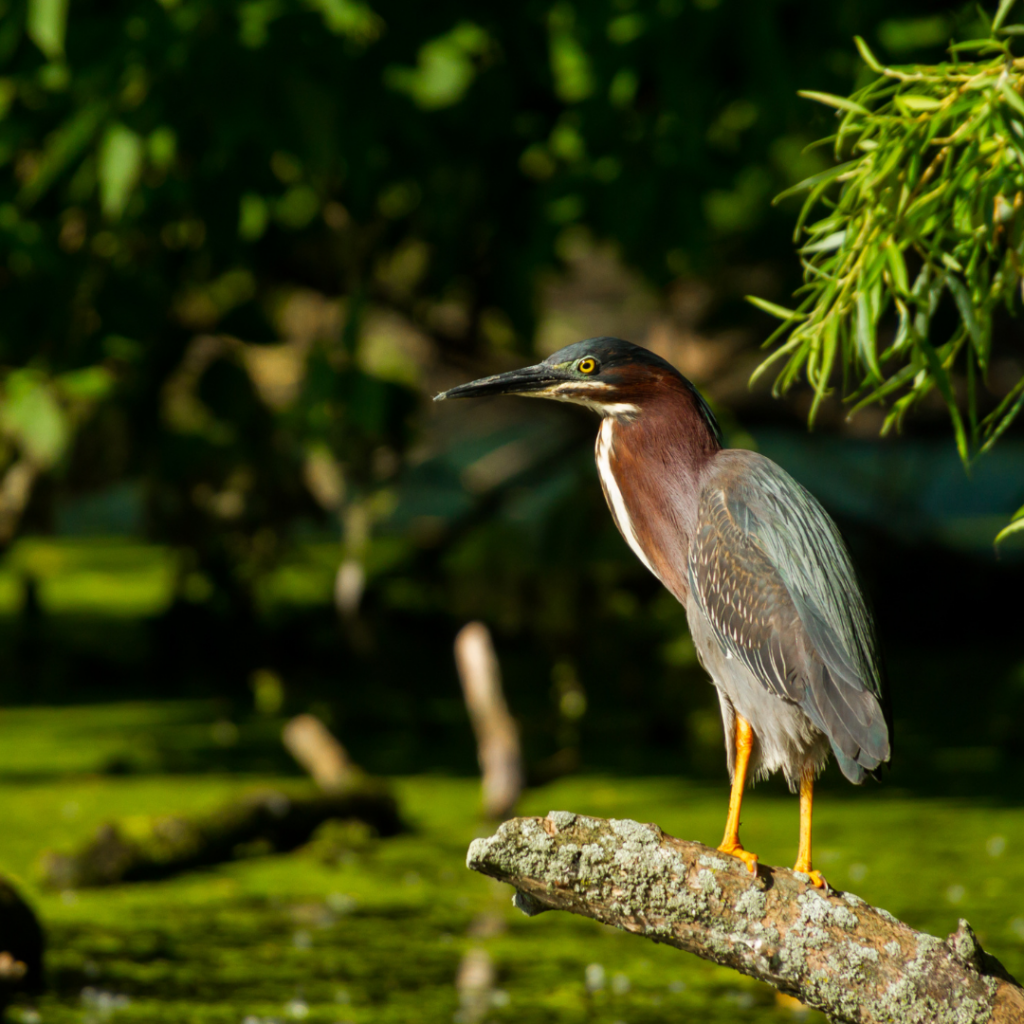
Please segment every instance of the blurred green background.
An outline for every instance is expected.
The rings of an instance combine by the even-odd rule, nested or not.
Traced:
[[[613,0],[479,5],[338,0],[0,0],[0,787],[8,816],[0,859],[53,924],[53,992],[14,1011],[25,1020],[448,1020],[459,1009],[454,977],[473,922],[505,900],[462,869],[463,846],[478,830],[475,751],[450,654],[454,633],[471,617],[491,626],[526,750],[530,813],[556,806],[651,820],[684,837],[717,841],[727,793],[717,702],[696,662],[682,610],[632,556],[605,512],[590,451],[595,422],[581,410],[505,400],[432,407],[430,394],[464,380],[531,361],[583,336],[617,334],[663,353],[708,394],[732,444],[760,449],[818,494],[847,534],[877,611],[893,689],[897,757],[882,787],[852,792],[830,771],[824,782],[821,867],[832,881],[939,933],[965,914],[1012,971],[1024,973],[1024,807],[1024,664],[1020,612],[1023,546],[990,542],[1024,498],[1024,431],[1010,432],[968,479],[958,461],[941,398],[925,402],[900,438],[875,439],[883,412],[867,409],[850,422],[833,399],[806,434],[807,392],[780,401],[746,384],[773,321],[741,300],[750,291],[785,303],[800,274],[790,239],[798,201],[771,206],[772,195],[828,165],[827,150],[804,148],[830,131],[830,113],[796,96],[800,88],[845,94],[866,79],[851,38],[860,33],[886,62],[941,60],[950,37],[980,34],[977,9],[908,0]],[[201,809],[258,781],[299,774],[278,741],[284,719],[310,709],[326,721],[367,771],[394,778],[416,832],[325,863],[312,852],[256,860],[181,880],[66,898],[38,890],[33,864],[41,848],[73,845],[108,817]],[[501,979],[494,1020],[786,1020],[768,991],[684,957],[574,921],[510,919],[490,941]],[[794,857],[796,804],[770,783],[756,790],[746,815],[769,863]],[[1024,369],[1018,322],[998,335],[989,387],[1008,392]]]

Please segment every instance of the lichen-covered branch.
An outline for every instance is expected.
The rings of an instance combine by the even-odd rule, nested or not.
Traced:
[[[468,850],[468,867],[516,887],[515,904],[529,916],[550,909],[570,911],[692,953],[768,983],[837,1020],[857,1024],[1021,1024],[1024,1020],[1024,991],[995,958],[984,952],[966,921],[944,941],[916,930],[852,894],[815,890],[807,877],[786,869],[761,867],[755,878],[740,861],[705,846],[667,836],[658,827],[625,820],[603,820],[565,812],[550,812],[546,818],[517,818],[503,824],[491,838],[475,840]]]

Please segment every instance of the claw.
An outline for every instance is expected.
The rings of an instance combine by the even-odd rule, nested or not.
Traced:
[[[820,871],[812,869],[810,864],[801,864],[799,859],[793,870],[798,873],[808,876],[811,885],[815,888],[828,890],[829,886],[826,880]]]
[[[718,851],[738,858],[744,863],[750,873],[756,875],[758,866],[758,854],[745,850],[739,842],[733,843],[724,843],[718,847]]]

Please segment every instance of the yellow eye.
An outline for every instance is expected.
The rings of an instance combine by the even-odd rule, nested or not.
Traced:
[[[597,368],[597,364],[595,359],[588,357],[581,360],[578,364],[577,369],[584,374],[591,374],[595,372]]]

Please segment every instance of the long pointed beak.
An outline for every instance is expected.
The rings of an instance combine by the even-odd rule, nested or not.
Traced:
[[[544,391],[553,385],[570,378],[560,368],[543,364],[539,364],[491,376],[458,386],[434,396],[434,401],[441,401],[450,399],[512,394],[534,394]]]

